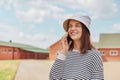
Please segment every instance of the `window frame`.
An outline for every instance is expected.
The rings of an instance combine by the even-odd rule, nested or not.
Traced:
[[[118,56],[118,50],[110,50],[109,53],[110,56]]]

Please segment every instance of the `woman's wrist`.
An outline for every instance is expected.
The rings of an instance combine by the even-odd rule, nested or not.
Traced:
[[[58,54],[57,58],[61,60],[65,60],[66,59],[66,55],[60,51],[58,51],[57,54]]]
[[[67,51],[65,50],[60,50],[59,52],[62,54],[66,55]]]

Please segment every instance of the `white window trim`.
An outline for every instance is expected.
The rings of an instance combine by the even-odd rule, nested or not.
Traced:
[[[100,52],[103,56],[106,55],[104,50],[100,51]],[[103,53],[104,53],[104,54],[103,55]]]
[[[117,56],[118,54],[118,50],[110,50],[109,55],[112,56]]]

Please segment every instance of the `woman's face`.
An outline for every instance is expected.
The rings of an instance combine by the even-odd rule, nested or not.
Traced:
[[[70,20],[69,23],[68,28],[68,32],[70,36],[74,41],[79,40],[80,40],[82,33],[82,24],[78,21],[74,20]]]

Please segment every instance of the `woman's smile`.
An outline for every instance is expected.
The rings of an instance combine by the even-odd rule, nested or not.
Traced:
[[[78,31],[71,31],[70,34],[72,36],[76,36],[74,35],[78,34]]]

